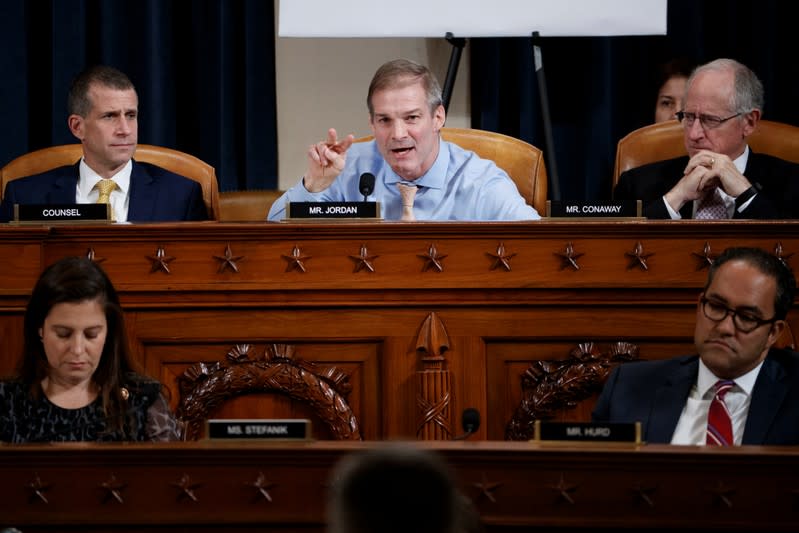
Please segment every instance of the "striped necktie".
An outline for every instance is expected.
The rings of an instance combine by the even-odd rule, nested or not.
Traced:
[[[731,417],[728,409],[724,401],[724,397],[731,388],[735,386],[734,381],[728,380],[719,380],[714,386],[715,392],[709,408],[706,441],[706,445],[723,446],[728,446],[734,444]]]

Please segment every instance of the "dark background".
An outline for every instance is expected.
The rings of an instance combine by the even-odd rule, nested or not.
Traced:
[[[277,183],[277,135],[275,101],[274,8],[270,0],[1,0],[0,5],[0,114],[4,127],[0,137],[0,166],[28,151],[51,145],[75,142],[66,125],[66,93],[72,77],[90,63],[112,64],[130,75],[140,96],[140,141],[187,151],[216,167],[221,190],[275,188]],[[625,134],[652,121],[656,93],[655,78],[659,64],[677,55],[699,62],[727,56],[748,64],[761,77],[766,89],[765,118],[799,125],[799,107],[795,104],[799,74],[792,2],[773,0],[669,0],[667,36],[591,38],[542,38],[540,42],[546,76],[562,199],[608,199],[616,142]],[[538,90],[533,69],[530,38],[468,39],[471,62],[472,127],[500,131],[545,148]]]

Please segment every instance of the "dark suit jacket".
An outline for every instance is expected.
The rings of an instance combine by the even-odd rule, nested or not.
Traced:
[[[158,222],[208,220],[208,213],[203,201],[202,188],[196,181],[173,173],[152,164],[133,161],[131,174],[128,222]],[[40,174],[14,180],[7,183],[0,209],[0,222],[7,222],[13,219],[13,204],[71,204],[76,202],[76,189],[79,177],[79,163],[71,166],[60,167]]]
[[[698,373],[698,356],[688,356],[667,360],[636,362],[620,365],[611,373],[591,417],[595,422],[628,423],[638,421],[642,422],[643,439],[648,442],[669,444],[691,388],[695,384]],[[778,445],[799,444],[799,353],[784,350],[772,349],[766,358],[753,388],[751,401],[742,439],[743,444],[763,444]]]
[[[742,213],[734,213],[734,218],[747,219],[780,219],[799,218],[799,165],[763,154],[750,152],[744,174],[752,184],[759,183],[762,189]],[[682,177],[689,158],[685,156],[679,158],[662,161],[631,169],[621,174],[614,190],[614,200],[642,200],[644,217],[654,219],[670,219],[669,214],[662,199],[663,195],[673,188]],[[687,219],[692,218],[693,203],[687,202],[680,211],[682,218]]]

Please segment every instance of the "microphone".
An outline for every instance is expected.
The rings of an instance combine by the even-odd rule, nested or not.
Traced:
[[[464,433],[453,438],[452,440],[465,440],[477,431],[480,425],[480,414],[478,410],[470,407],[465,409],[462,413],[461,422]]]
[[[364,202],[366,202],[369,195],[373,193],[375,184],[375,176],[371,173],[367,172],[360,175],[359,188],[360,193],[364,196]]]

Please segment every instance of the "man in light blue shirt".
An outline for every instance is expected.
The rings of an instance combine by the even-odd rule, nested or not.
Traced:
[[[401,220],[403,204],[399,183],[417,188],[413,204],[413,216],[418,220],[506,221],[515,220],[536,220],[541,217],[532,206],[527,205],[509,176],[492,162],[441,139],[440,131],[446,121],[439,84],[427,67],[403,59],[387,62],[379,68],[370,85],[367,100],[374,141],[353,144],[353,135],[339,140],[335,129],[330,129],[326,140],[313,145],[308,150],[308,168],[303,179],[274,203],[267,217],[273,222],[285,218],[286,202],[319,201],[360,201],[364,199],[359,189],[360,175],[371,172],[376,178],[375,188],[367,200],[380,202],[383,219]]]

